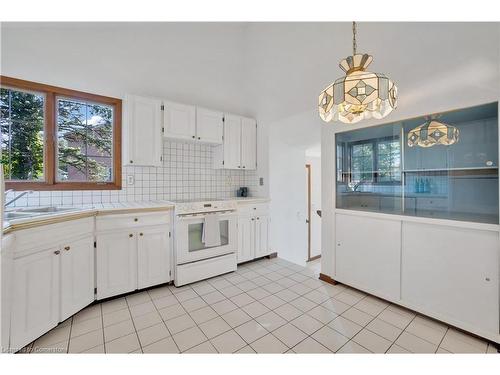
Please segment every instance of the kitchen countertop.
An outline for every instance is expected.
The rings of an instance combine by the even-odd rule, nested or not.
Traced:
[[[269,198],[253,197],[237,197],[233,199],[239,204],[250,203],[263,203],[268,202],[271,200]]]
[[[4,234],[17,230],[69,220],[100,215],[124,213],[162,211],[172,210],[175,206],[174,203],[167,201],[148,201],[146,202],[125,202],[117,203],[95,204],[83,205],[76,207],[58,206],[58,208],[67,209],[63,211],[49,212],[21,218],[18,218],[3,222],[3,232]],[[21,209],[26,211],[38,207],[27,207]],[[15,209],[6,211],[16,211],[16,210]]]
[[[5,234],[17,230],[75,219],[100,215],[141,212],[163,211],[175,209],[175,202],[160,200],[158,201],[126,202],[81,205],[76,207],[74,206],[57,206],[62,211],[49,212],[45,212],[26,217],[13,219],[3,222],[3,233]],[[262,203],[269,202],[270,198],[250,197],[234,197],[226,200],[235,200],[238,204],[253,203]],[[40,208],[38,207],[25,207],[21,208],[8,210],[6,212],[27,210]]]

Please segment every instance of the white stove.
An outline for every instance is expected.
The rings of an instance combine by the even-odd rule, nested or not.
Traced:
[[[206,200],[202,201],[187,201],[175,202],[175,239],[174,262],[175,266],[174,275],[174,282],[176,286],[180,286],[236,270],[236,255],[238,238],[237,227],[237,203],[233,200]]]
[[[234,211],[237,209],[237,205],[236,201],[230,200],[219,200],[215,201],[187,201],[175,202],[175,209],[176,215],[196,214],[203,213],[207,213],[229,211]]]

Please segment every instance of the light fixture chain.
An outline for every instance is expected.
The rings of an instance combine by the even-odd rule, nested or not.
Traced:
[[[357,44],[356,35],[356,22],[354,21],[352,22],[353,40],[353,56],[356,55]]]

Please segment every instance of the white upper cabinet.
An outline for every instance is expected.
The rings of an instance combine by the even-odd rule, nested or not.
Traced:
[[[151,166],[160,166],[162,162],[162,100],[132,95],[127,95],[125,102],[124,154],[124,165]]]
[[[224,116],[222,112],[196,107],[196,127],[197,131],[196,138],[200,142],[216,144],[221,144],[223,136],[223,116]]]
[[[256,169],[256,161],[257,139],[257,127],[255,119],[243,118],[241,120],[241,168],[246,169]]]
[[[214,149],[214,168],[233,169],[248,169],[252,170],[256,169],[257,129],[256,120],[234,115],[224,114],[224,140],[221,146]]]
[[[224,142],[223,147],[224,163],[224,167],[228,169],[235,169],[240,168],[241,142],[240,143],[241,135],[241,118],[238,116],[229,115],[225,115],[224,122]]]
[[[163,105],[164,111],[163,117],[164,119],[164,136],[167,138],[185,140],[196,140],[196,108],[193,106],[176,103],[172,102],[164,101]]]

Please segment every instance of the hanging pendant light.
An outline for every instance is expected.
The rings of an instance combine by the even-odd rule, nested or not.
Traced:
[[[459,140],[459,131],[456,127],[436,120],[437,119],[429,119],[423,124],[413,129],[408,132],[408,146],[411,147],[417,146],[426,148],[436,145],[443,145],[448,146],[457,143]]]
[[[374,59],[370,54],[356,54],[356,23],[353,21],[353,55],[342,60],[339,65],[347,75],[338,79],[324,90],[319,96],[319,115],[326,122],[338,120],[345,123],[355,123],[365,119],[373,118],[380,119],[385,117],[397,107],[397,87],[388,77],[380,73],[372,73],[365,70]]]

